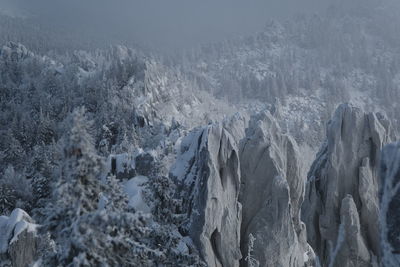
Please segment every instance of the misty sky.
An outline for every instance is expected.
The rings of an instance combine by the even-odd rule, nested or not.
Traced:
[[[262,29],[266,21],[272,18],[285,19],[296,13],[315,12],[323,8],[328,0],[67,0],[0,0],[0,9],[35,17],[39,18],[53,27],[64,26],[75,28],[84,28],[103,33],[119,35],[127,39],[157,47],[177,47],[188,46],[220,40],[233,36],[250,34]]]

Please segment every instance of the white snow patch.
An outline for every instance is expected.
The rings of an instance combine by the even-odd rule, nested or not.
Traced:
[[[14,231],[14,235],[11,241],[10,240],[10,244],[18,240],[18,236],[24,231],[26,230],[29,232],[35,232],[37,227],[37,225],[32,223],[27,222],[23,220],[21,221],[19,221],[15,226]]]
[[[308,252],[306,251],[303,255],[303,259],[304,263],[307,263],[309,261]]]
[[[98,206],[98,210],[102,210],[105,209],[109,201],[108,200],[108,199],[105,195],[101,193],[99,199]]]
[[[145,185],[148,181],[148,177],[144,176],[137,176],[127,181],[124,185],[124,192],[128,195],[129,201],[129,206],[133,207],[136,211],[140,211],[144,213],[149,213],[151,212],[150,208],[146,203],[143,198],[143,192],[145,189]]]
[[[13,211],[9,217],[5,216],[0,216],[0,253],[6,253],[8,249],[9,244],[14,242],[18,240],[18,236],[25,230],[29,232],[36,232],[37,225],[32,223],[31,224],[32,220],[26,212],[18,208],[13,210]]]
[[[181,181],[185,180],[185,183],[190,183],[192,178],[189,174],[189,179],[186,174],[190,173],[190,169],[192,166],[193,162],[192,162],[195,156],[201,149],[205,144],[205,141],[201,134],[206,134],[206,128],[203,128],[196,131],[193,131],[186,136],[180,140],[179,145],[180,143],[180,149],[178,149],[178,155],[175,163],[171,169],[171,174],[176,177]]]

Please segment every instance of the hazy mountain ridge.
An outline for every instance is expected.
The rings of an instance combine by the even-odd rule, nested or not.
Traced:
[[[392,25],[398,25],[396,14],[383,7],[375,8],[355,14],[333,8],[323,15],[305,16],[284,23],[274,22],[267,24],[265,30],[257,35],[207,46],[189,53],[184,66],[205,89],[213,91],[216,95],[234,102],[244,99],[259,100],[273,104],[277,96],[285,105],[285,99],[307,96],[304,100],[304,107],[309,106],[309,97],[314,97],[318,103],[326,107],[319,119],[326,122],[338,103],[350,101],[355,102],[366,110],[384,112],[393,120],[397,120],[399,105],[390,99],[398,98],[399,86],[399,67],[398,40],[392,37],[398,35],[394,27],[383,27],[389,19]],[[301,122],[290,134],[298,135],[297,127],[302,127]],[[316,140],[307,140],[310,144]],[[319,139],[324,134],[319,132]]]

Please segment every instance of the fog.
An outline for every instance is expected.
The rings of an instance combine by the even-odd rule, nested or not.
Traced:
[[[304,13],[317,12],[326,6],[327,0],[220,0],[216,1],[208,0],[197,1],[193,0],[108,0],[73,0],[69,1],[53,0],[0,0],[0,8],[7,13],[19,14],[37,19],[51,27],[66,27],[93,32],[158,48],[178,48],[192,46],[202,43],[217,41],[234,36],[251,34],[262,29],[266,22],[271,19],[287,19],[297,13]]]
[[[400,266],[400,30],[400,0],[0,0],[0,233],[0,266],[334,266]],[[289,21],[279,25],[270,20]]]

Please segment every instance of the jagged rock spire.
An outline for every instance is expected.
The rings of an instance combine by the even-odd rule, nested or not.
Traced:
[[[300,221],[300,208],[303,200],[305,180],[300,175],[299,153],[295,141],[290,137],[282,134],[278,124],[269,112],[264,112],[251,118],[249,125],[238,115],[220,124],[216,124],[195,130],[183,139],[180,154],[170,174],[177,179],[188,215],[187,231],[198,249],[201,256],[208,266],[248,266],[250,256],[252,263],[257,263],[261,266],[306,266],[314,260],[314,254],[306,241],[305,225]],[[253,236],[252,247],[250,252],[249,236]]]
[[[379,184],[378,173],[380,158],[380,152],[383,146],[390,141],[391,128],[389,123],[382,115],[371,113],[366,114],[360,109],[348,104],[342,104],[338,108],[327,127],[327,138],[309,172],[304,205],[302,211],[302,218],[307,226],[308,241],[319,257],[322,265],[327,266],[356,266],[362,262],[367,266],[375,262],[379,256],[379,236],[378,217],[379,213],[378,188]]]
[[[282,134],[278,124],[270,114],[266,112],[252,117],[249,127],[246,131],[246,138],[242,140],[240,157],[242,180],[240,200],[243,206],[243,218],[241,230],[242,238],[241,248],[243,254],[247,254],[249,243],[248,236],[253,235],[255,239],[253,246],[253,258],[259,262],[260,266],[305,266],[313,253],[309,248],[306,239],[305,225],[300,221],[300,208],[303,201],[305,178],[301,178],[299,155],[297,145],[293,138]],[[244,266],[248,263],[242,260]]]

